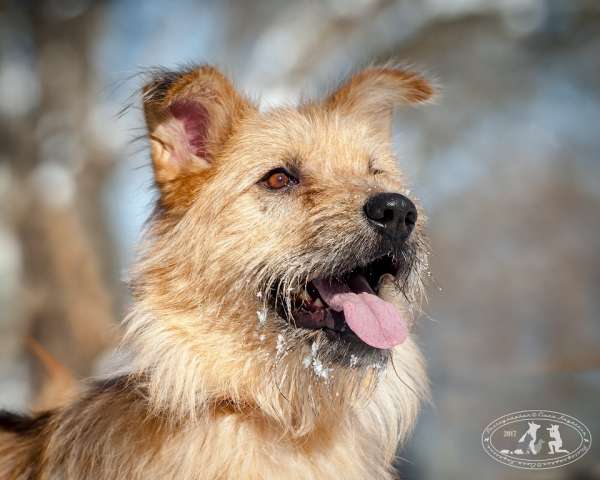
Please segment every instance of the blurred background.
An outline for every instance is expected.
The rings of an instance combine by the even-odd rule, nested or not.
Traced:
[[[43,404],[47,365],[32,354],[39,345],[80,378],[111,369],[110,353],[120,337],[118,323],[130,302],[123,282],[154,197],[146,144],[135,140],[144,130],[138,103],[139,71],[154,65],[173,67],[188,62],[214,62],[266,108],[324,92],[357,66],[391,58],[412,64],[432,75],[444,89],[438,105],[401,110],[397,116],[396,141],[399,160],[429,215],[429,234],[432,246],[430,300],[419,326],[420,341],[430,364],[434,402],[422,415],[412,440],[401,452],[400,468],[405,479],[588,479],[600,477],[600,2],[568,0],[327,0],[304,2],[158,1],[0,0],[0,408],[27,409],[33,399]],[[517,471],[496,463],[482,451],[481,430],[497,416],[523,409],[554,409],[580,418],[597,439],[589,455],[568,467],[542,472]]]

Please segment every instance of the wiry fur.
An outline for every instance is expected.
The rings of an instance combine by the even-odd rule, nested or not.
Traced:
[[[362,216],[362,205],[372,192],[405,190],[392,153],[387,122],[394,105],[426,100],[433,93],[423,78],[415,74],[387,68],[363,70],[323,102],[259,113],[216,69],[202,67],[177,73],[157,71],[143,93],[156,179],[160,194],[131,282],[135,303],[126,320],[126,342],[136,354],[130,375],[91,386],[86,394],[68,406],[29,422],[12,416],[0,421],[0,477],[16,479],[95,478],[259,479],[286,478],[390,479],[396,447],[410,431],[428,387],[421,355],[412,337],[391,352],[366,348],[357,356],[319,330],[296,329],[277,312],[291,307],[290,293],[313,278],[338,274],[373,260],[381,241]],[[427,254],[421,216],[414,233],[403,248],[389,247],[404,259],[402,271],[386,298],[410,315],[420,302]],[[281,165],[300,173],[301,187],[295,192],[270,192],[259,183],[266,172]],[[173,112],[177,101],[199,118],[187,125]],[[190,125],[197,130],[190,141]]]

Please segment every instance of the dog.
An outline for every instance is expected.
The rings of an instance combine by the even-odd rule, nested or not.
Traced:
[[[409,197],[390,144],[393,108],[427,102],[435,91],[423,75],[391,66],[371,67],[354,74],[324,99],[262,112],[221,73],[210,65],[177,71],[155,70],[141,92],[158,198],[130,282],[134,303],[125,321],[124,343],[134,353],[128,372],[91,383],[85,392],[65,406],[33,416],[4,413],[0,416],[0,477],[11,479],[394,479],[395,450],[412,429],[422,401],[429,395],[423,358],[410,328],[423,298],[428,256],[422,208]]]
[[[529,437],[530,439],[528,446],[529,452],[535,455],[538,453],[541,448],[541,444],[537,443],[536,445],[537,437],[537,431],[540,429],[541,425],[534,422],[528,422],[528,428],[526,432],[520,438],[518,443],[524,443],[526,438]]]

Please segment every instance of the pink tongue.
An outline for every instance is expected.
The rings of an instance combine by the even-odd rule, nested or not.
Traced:
[[[363,276],[354,276],[350,281],[352,289],[346,284],[336,280],[322,279],[315,279],[313,283],[324,301],[335,311],[343,311],[346,322],[353,332],[366,343],[376,348],[383,349],[388,349],[400,344],[407,338],[406,322],[394,306],[375,295]]]

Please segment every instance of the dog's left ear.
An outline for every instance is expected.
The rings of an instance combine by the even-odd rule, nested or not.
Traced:
[[[143,106],[150,141],[155,180],[164,199],[179,188],[180,180],[210,168],[222,147],[230,136],[237,123],[255,107],[239,93],[222,73],[210,66],[201,66],[181,72],[159,71],[155,72],[151,81],[143,88]]]
[[[382,130],[386,133],[391,133],[392,114],[395,107],[428,102],[435,96],[435,89],[422,75],[415,72],[395,68],[373,67],[358,72],[345,82],[325,100],[325,107],[343,114],[358,116],[371,123],[377,129]]]

